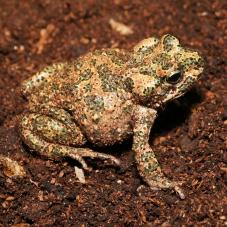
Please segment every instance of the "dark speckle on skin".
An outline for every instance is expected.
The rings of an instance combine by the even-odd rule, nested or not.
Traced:
[[[132,79],[128,77],[124,80],[123,85],[123,89],[128,92],[132,92],[132,91],[134,87],[134,83],[133,79]]]

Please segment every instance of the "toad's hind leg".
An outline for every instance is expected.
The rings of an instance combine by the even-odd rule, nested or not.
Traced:
[[[88,169],[86,162],[84,161],[84,157],[107,159],[118,165],[119,165],[119,161],[114,157],[110,155],[101,153],[95,152],[88,148],[79,147],[85,144],[86,140],[83,135],[79,128],[74,124],[67,125],[60,121],[52,118],[48,116],[34,113],[32,113],[24,116],[21,121],[20,127],[20,131],[23,141],[32,149],[42,155],[46,156],[50,158],[61,157],[70,157],[80,162],[84,169]]]

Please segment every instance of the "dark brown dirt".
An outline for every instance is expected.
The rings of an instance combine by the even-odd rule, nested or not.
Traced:
[[[227,207],[226,188],[226,127],[227,123],[226,64],[226,29],[227,5],[225,0],[198,0],[165,1],[137,0],[129,1],[117,0],[113,1],[91,0],[82,1],[16,0],[0,1],[0,141],[0,152],[18,161],[26,168],[27,176],[23,179],[9,179],[0,171],[0,223],[4,226],[138,226],[222,226],[227,225],[227,218],[225,212]],[[49,161],[33,154],[22,144],[17,132],[17,117],[23,112],[25,102],[18,94],[17,89],[21,81],[50,63],[75,58],[95,48],[117,46],[123,48],[131,48],[137,41],[149,36],[159,36],[169,32],[180,38],[182,42],[200,51],[207,61],[207,66],[202,78],[193,90],[176,102],[169,104],[159,117],[152,132],[152,146],[155,150],[164,172],[172,179],[182,181],[186,199],[181,201],[172,190],[153,192],[146,186],[137,192],[137,188],[143,183],[137,172],[129,140],[125,145],[105,149],[115,153],[123,162],[123,169],[117,169],[102,162],[89,160],[89,164],[94,168],[93,172],[86,173],[87,185],[81,185],[76,178],[74,171],[75,161]],[[135,34],[124,36],[111,29],[108,22],[111,17],[132,27]]]

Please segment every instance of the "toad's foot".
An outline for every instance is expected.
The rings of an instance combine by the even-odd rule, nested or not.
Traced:
[[[186,197],[185,196],[181,188],[180,187],[181,184],[170,180],[166,178],[161,169],[153,151],[152,150],[149,146],[146,146],[145,149],[140,150],[140,155],[136,154],[136,159],[138,163],[138,168],[141,175],[145,181],[150,187],[152,190],[169,189],[174,189],[182,200]]]
[[[120,161],[116,158],[113,156],[107,154],[96,152],[88,148],[78,148],[67,146],[55,144],[50,144],[46,149],[45,153],[51,154],[51,156],[55,155],[57,157],[69,157],[79,162],[85,170],[90,170],[90,169],[87,165],[84,159],[85,158],[87,157],[92,159],[97,158],[110,161],[114,164],[118,166],[120,165]]]
[[[70,149],[65,152],[66,156],[70,157],[80,162],[84,169],[87,169],[87,166],[83,158],[86,157],[88,157],[92,159],[97,158],[104,160],[106,160],[110,161],[114,164],[118,166],[120,166],[120,160],[111,155],[97,152],[94,152],[93,150],[86,148],[76,148],[70,147]]]
[[[167,178],[165,177],[161,171],[160,167],[159,166],[156,170],[149,174],[149,176],[145,176],[144,178],[145,180],[152,190],[169,189],[174,189],[177,194],[178,194],[181,199],[185,199],[185,196],[183,191],[180,187],[181,183],[177,182],[171,181]]]

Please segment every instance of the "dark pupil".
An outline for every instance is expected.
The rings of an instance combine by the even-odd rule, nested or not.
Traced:
[[[176,73],[171,76],[167,78],[167,82],[173,84],[177,83],[177,81],[178,83],[181,77],[181,73],[179,72],[177,73]]]

